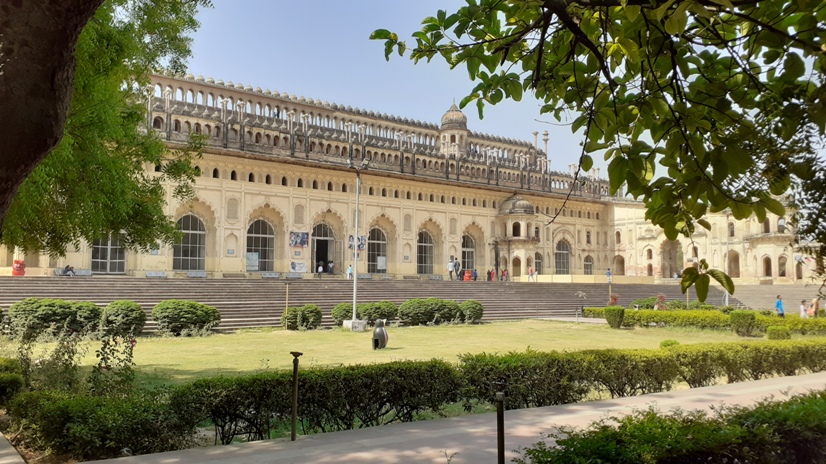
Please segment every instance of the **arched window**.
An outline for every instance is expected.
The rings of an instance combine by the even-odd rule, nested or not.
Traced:
[[[234,181],[237,180],[237,176],[236,171],[232,170],[230,175],[230,179]]]
[[[763,233],[770,233],[770,226],[771,224],[769,219],[767,217],[763,223]]]
[[[772,262],[771,258],[767,256],[763,258],[763,276],[767,277],[771,277],[772,275]]]
[[[521,235],[521,223],[517,222],[514,222],[512,226],[512,236],[515,237],[520,237]]]
[[[347,188],[347,184],[342,184],[341,188],[341,192],[343,193],[347,193],[348,189]]]
[[[267,174],[265,178],[265,183],[269,185],[270,184],[272,184],[272,179],[271,175]]]
[[[220,178],[219,170],[216,167],[212,172],[212,177],[215,178]]]
[[[591,245],[592,243],[592,238],[591,231],[586,231],[586,245]]]
[[[255,182],[255,175],[253,173],[249,173],[248,178],[248,182]]]
[[[787,258],[784,256],[782,256],[778,258],[778,277],[786,277],[787,275],[787,269],[786,271],[787,263]]]
[[[534,269],[536,274],[542,274],[543,269],[542,264],[542,255],[539,253],[535,253],[534,262]]]
[[[538,239],[536,240],[540,239],[540,226],[539,228],[538,226],[534,228],[534,238]]]
[[[620,231],[616,231],[615,234],[615,243],[618,247],[621,243],[621,233]]]
[[[733,222],[729,222],[728,225],[728,237],[733,238],[735,237],[735,226]]]
[[[318,189],[318,182],[317,180],[313,180],[312,183],[312,189]]]
[[[281,181],[281,185],[284,186],[288,186],[288,181],[286,177],[282,177]]]
[[[367,257],[368,261],[368,273],[386,273],[387,255],[387,245],[386,234],[381,229],[373,227],[369,232],[367,248],[368,253]]]
[[[475,269],[475,242],[472,237],[467,235],[463,235],[462,238],[461,261],[462,267],[464,269]]]
[[[777,232],[780,233],[785,233],[786,231],[786,222],[785,218],[781,217],[779,217],[777,223]]]
[[[570,274],[570,246],[567,241],[561,240],[556,244],[555,259],[556,274]]]
[[[426,231],[420,231],[418,235],[417,246],[417,274],[424,275],[433,274],[434,254],[434,244],[431,235]]]
[[[269,223],[262,219],[258,219],[251,224],[247,230],[246,253],[257,253],[258,257],[258,264],[257,271],[266,272],[270,272],[274,270],[274,247],[275,239],[273,227]]]
[[[649,260],[653,259],[653,250],[649,248],[649,249],[646,250],[646,258]]]
[[[594,269],[594,262],[593,258],[589,255],[584,258],[584,274],[587,275],[593,275]]]
[[[155,117],[153,120],[153,128],[156,129],[162,129],[163,121],[163,119],[159,117]]]
[[[302,188],[303,188],[303,179],[299,178],[297,182],[297,187]]]
[[[179,271],[200,270],[205,270],[206,231],[203,222],[191,213],[180,218],[177,222],[177,228],[181,233],[181,237],[179,242],[173,245],[173,270]]]

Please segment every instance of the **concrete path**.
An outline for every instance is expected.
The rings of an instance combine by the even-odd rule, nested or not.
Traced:
[[[149,464],[192,464],[208,462],[242,464],[342,463],[388,464],[425,463],[441,464],[496,463],[496,439],[495,414],[479,414],[470,416],[392,425],[332,433],[300,436],[296,442],[285,440],[272,440],[225,446],[210,447],[101,461],[122,464],[140,463]],[[746,405],[769,396],[784,398],[789,395],[826,387],[826,372],[794,377],[787,377],[668,392],[628,398],[513,411],[507,411],[505,416],[507,461],[517,456],[515,449],[531,445],[559,425],[584,426],[607,415],[623,414],[652,405],[664,411],[677,408],[690,409],[705,409],[722,403]]]

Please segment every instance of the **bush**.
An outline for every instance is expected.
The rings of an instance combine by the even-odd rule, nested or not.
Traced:
[[[11,399],[18,393],[21,391],[24,385],[24,379],[22,375],[18,373],[0,373],[0,407],[6,406]]]
[[[740,336],[751,336],[754,332],[756,327],[755,320],[755,313],[752,311],[732,311],[729,316],[732,330]]]
[[[10,402],[9,410],[22,433],[25,442],[59,454],[66,454],[80,460],[91,460],[120,457],[122,449],[128,448],[135,454],[146,454],[185,448],[192,442],[196,423],[193,417],[173,415],[163,395],[142,394],[116,398],[75,396],[45,391],[20,393]]]
[[[691,345],[685,345],[673,346],[668,350],[674,358],[678,366],[678,376],[692,388],[696,388],[714,385],[724,373],[724,360],[728,344],[695,344]]]
[[[670,311],[639,310],[641,311],[627,311],[622,325],[627,327],[636,326],[640,327],[659,326],[686,327],[693,327],[703,329],[715,329],[722,330],[730,328],[730,318],[724,314],[714,311],[691,310]]]
[[[604,311],[604,307],[583,307],[583,317],[590,318],[605,318]]]
[[[683,310],[687,309],[687,305],[684,301],[680,300],[671,300],[666,302],[666,310]]]
[[[414,298],[406,301],[399,306],[398,316],[401,323],[408,326],[421,325],[425,325],[433,320],[435,313],[432,304],[426,300],[418,298]]]
[[[135,301],[123,300],[118,300],[112,302],[103,309],[101,319],[101,328],[104,332],[109,334],[126,336],[139,334],[143,329],[146,321],[146,315],[142,308]]]
[[[769,340],[786,340],[791,339],[791,333],[789,328],[784,326],[769,326],[766,330],[767,336]]]
[[[90,302],[72,302],[75,320],[81,332],[96,332],[100,327],[102,313],[102,309],[95,304]]]
[[[671,339],[666,339],[668,340],[663,340],[660,344],[660,348],[663,349],[671,347],[680,345],[679,341]]]
[[[23,373],[23,368],[19,360],[11,358],[0,358],[0,373]]]
[[[286,308],[281,317],[281,325],[288,330],[295,330],[304,329],[311,330],[319,327],[322,319],[322,310],[316,305],[312,304],[308,304],[301,307],[292,307]]]
[[[469,324],[476,324],[480,322],[484,314],[484,309],[482,303],[477,300],[467,300],[460,303],[460,308],[464,316],[464,321]]]
[[[351,320],[352,316],[353,304],[351,303],[339,303],[333,308],[331,312],[331,316],[337,326],[341,326],[344,320]]]
[[[183,333],[202,333],[211,329],[219,323],[221,319],[220,312],[214,307],[194,301],[172,299],[163,301],[154,306],[152,310],[152,317],[157,323],[159,332],[170,333],[177,336]]]
[[[385,300],[379,302],[363,304],[357,307],[360,318],[368,321],[369,325],[374,325],[377,319],[382,319],[389,321],[397,318],[398,313],[398,309],[397,305],[390,301]],[[352,305],[350,305],[350,311],[352,311]]]
[[[610,393],[613,398],[660,392],[668,390],[679,375],[679,368],[674,357],[669,350],[627,350],[607,349],[583,351],[575,354],[582,357],[582,362],[588,364],[593,371],[594,381],[602,388]]]
[[[50,299],[28,298],[12,305],[9,310],[9,316],[12,333],[16,336],[28,339],[32,339],[47,331],[56,334],[65,328],[79,330],[75,319],[72,302],[58,299]]]
[[[503,355],[482,353],[478,354],[466,354],[460,356],[460,370],[467,387],[464,393],[465,399],[494,404],[496,391],[506,391],[505,409],[515,409],[574,403],[582,401],[593,387],[589,366],[570,353],[549,352],[545,353],[529,350],[524,353],[513,352]]]
[[[426,300],[434,300],[430,303],[434,305],[434,317],[432,322],[435,324],[439,324],[459,322],[464,322],[464,315],[461,310],[459,303],[452,300],[430,298]]]
[[[607,321],[610,327],[615,329],[619,329],[622,325],[625,314],[625,308],[618,306],[609,306],[604,309],[604,314]]]
[[[636,306],[639,305],[639,309],[655,309],[658,302],[658,297],[650,297],[648,298],[638,299],[633,301],[629,304],[628,309],[637,309]]]

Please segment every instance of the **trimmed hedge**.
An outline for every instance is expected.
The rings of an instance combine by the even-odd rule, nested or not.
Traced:
[[[618,306],[609,306],[604,309],[604,315],[608,324],[611,328],[618,329],[622,326],[625,314],[625,308]]]
[[[633,301],[628,305],[628,309],[654,309],[658,302],[658,297],[649,297],[647,298],[638,299]],[[640,308],[635,308],[638,304]]]
[[[301,307],[290,307],[285,309],[281,318],[281,325],[288,330],[295,330],[304,329],[311,330],[319,327],[322,319],[322,311],[317,305],[311,304],[307,304]]]
[[[48,331],[55,335],[65,328],[77,332],[89,332],[98,330],[101,317],[101,309],[91,302],[77,302],[59,299],[43,298],[28,298],[12,305],[9,310],[10,329],[15,336],[32,338]]]
[[[384,364],[347,366],[335,368],[300,370],[299,375],[299,419],[305,432],[318,431],[326,432],[392,423],[413,421],[418,413],[425,411],[437,412],[446,405],[456,402],[462,385],[458,370],[443,360],[425,361],[401,361]],[[174,389],[169,398],[174,415],[191,417],[198,421],[209,420],[215,425],[217,439],[226,444],[243,435],[253,439],[267,439],[275,427],[289,421],[291,408],[291,372],[273,372],[233,378],[220,377],[199,380],[191,384]]]
[[[552,446],[543,441],[526,448],[514,462],[521,464],[569,464],[589,462],[607,462],[621,464],[660,463],[728,462],[777,463],[826,463],[826,423],[822,420],[826,411],[826,390],[796,396],[783,402],[765,400],[751,407],[729,407],[712,415],[702,411],[677,411],[664,416],[653,408],[635,412],[623,417],[613,417],[595,422],[585,429],[564,428],[548,436]]]
[[[789,328],[784,326],[769,326],[766,331],[768,340],[786,340],[791,339],[791,333]]]
[[[732,311],[729,315],[732,330],[740,336],[750,336],[754,333],[756,326],[756,314],[752,311],[745,311],[739,310],[737,311]]]
[[[24,435],[25,444],[61,454],[66,454],[80,460],[90,460],[120,457],[122,448],[128,448],[135,454],[146,454],[186,448],[191,445],[197,423],[192,416],[177,415],[163,395],[139,394],[128,397],[109,398],[105,397],[74,396],[48,391],[34,391],[20,394],[10,402],[9,412]]]
[[[377,319],[383,319],[387,321],[390,321],[397,318],[398,314],[398,306],[391,301],[383,300],[383,301],[371,303],[367,303],[363,305],[358,305],[357,308],[360,318],[368,321],[369,325],[374,325]],[[350,305],[350,312],[352,312],[352,305]]]
[[[467,300],[459,304],[460,308],[464,316],[464,321],[469,324],[478,324],[481,320],[484,314],[484,309],[482,303],[477,300]]]
[[[338,303],[331,311],[331,316],[337,326],[341,326],[344,320],[351,320],[352,317],[353,303]],[[358,313],[358,306],[357,311]]]
[[[163,301],[154,306],[152,310],[152,318],[157,322],[159,331],[179,336],[183,332],[201,332],[211,329],[220,323],[221,317],[220,312],[214,307],[194,301],[173,299]]]
[[[138,334],[143,330],[146,320],[146,315],[144,311],[136,302],[127,300],[118,300],[112,302],[103,309],[101,319],[101,328],[103,331],[113,335],[134,335]]]
[[[406,301],[399,306],[398,316],[401,323],[408,326],[419,325],[425,325],[433,321],[435,315],[435,311],[431,300],[436,299],[426,299],[414,298]]]

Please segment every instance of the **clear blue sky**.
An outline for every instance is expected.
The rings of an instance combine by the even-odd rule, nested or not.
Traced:
[[[453,11],[464,3],[457,0],[213,0],[214,8],[198,14],[202,27],[194,36],[193,57],[188,64],[191,73],[307,97],[430,122],[437,123],[455,98],[457,104],[474,86],[463,69],[451,70],[441,58],[414,66],[411,60],[396,55],[388,62],[384,59],[383,42],[369,40],[370,33],[377,28],[389,29],[410,43],[410,33],[420,29],[421,20],[441,9]],[[572,134],[569,125],[560,125],[550,116],[540,116],[538,102],[527,96],[521,103],[508,102],[486,107],[483,121],[479,118],[474,104],[465,109],[469,130],[522,140],[533,141],[533,131],[541,131],[550,131],[549,156],[554,170],[567,171],[568,164],[576,162],[579,156],[581,136]]]

